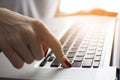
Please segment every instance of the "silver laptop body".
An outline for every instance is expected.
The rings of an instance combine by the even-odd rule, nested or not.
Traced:
[[[25,64],[23,68],[19,70],[18,70],[14,68],[3,54],[2,52],[0,55],[0,75],[1,79],[9,78],[16,79],[24,79],[47,80],[95,80],[115,80],[116,78],[116,66],[113,66],[113,62],[116,60],[113,61],[113,57],[114,47],[116,47],[116,44],[113,48],[115,36],[118,34],[115,35],[116,23],[116,19],[115,17],[111,17],[99,16],[90,15],[88,16],[83,16],[63,17],[65,18],[61,17],[52,19],[45,19],[44,21],[45,23],[56,36],[60,36],[58,38],[61,42],[63,46],[63,51],[64,49],[65,54],[68,58],[72,64],[74,66],[71,68],[66,68],[57,62],[54,55],[53,56],[52,50],[49,49],[47,57],[46,57],[40,61],[36,61],[32,64],[31,65]],[[71,42],[71,43],[68,42],[72,41]]]

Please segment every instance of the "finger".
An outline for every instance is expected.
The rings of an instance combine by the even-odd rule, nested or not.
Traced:
[[[5,45],[1,47],[2,52],[3,51],[5,56],[7,57],[14,67],[19,69],[23,67],[24,62],[20,56],[8,45],[7,44],[3,44]]]
[[[30,51],[31,49],[32,54],[36,60],[40,60],[44,57],[43,53],[44,53],[42,48],[40,43],[39,45],[36,40],[35,42],[34,39],[29,45]]]
[[[41,44],[42,44],[42,46],[44,53],[45,57],[47,55],[48,49],[49,48],[45,43],[43,40]]]
[[[7,39],[12,48],[18,53],[25,62],[29,64],[33,62],[34,60],[34,59],[27,45],[21,38],[22,37],[19,37],[16,33],[16,36],[12,37],[14,36],[9,37],[9,40]]]
[[[22,28],[24,29],[20,32],[22,32],[21,35],[25,35],[26,36],[22,36],[24,40],[28,45],[29,48],[31,52],[33,57],[35,58],[33,59],[40,60],[43,58],[43,50],[40,44],[40,41],[37,40],[36,35],[34,31],[30,25],[27,25],[28,28],[25,28],[27,27],[23,25]]]
[[[36,22],[36,26],[38,27],[38,30],[40,30],[38,34],[42,33],[44,35],[41,35],[43,41],[45,41],[48,46],[52,49],[58,61],[64,65],[66,67],[71,67],[71,65],[67,58],[65,57],[60,43],[54,36],[51,32],[50,34],[50,32],[45,26],[45,25],[38,22]]]

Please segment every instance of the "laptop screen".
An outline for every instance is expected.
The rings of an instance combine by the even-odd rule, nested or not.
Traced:
[[[69,13],[73,13],[83,10],[90,10],[95,8],[99,8],[105,10],[115,12],[119,12],[120,10],[120,5],[119,0],[60,0],[59,10],[60,12]]]

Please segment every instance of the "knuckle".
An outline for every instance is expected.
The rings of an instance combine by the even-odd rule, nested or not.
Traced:
[[[26,60],[27,65],[28,64],[30,64],[35,60],[33,59],[28,59],[30,60]]]
[[[34,58],[37,60],[41,60],[44,56],[43,53],[42,55],[40,55]]]
[[[41,21],[35,19],[35,20],[32,21],[33,27],[35,27],[37,29],[43,30],[45,26],[45,24]]]
[[[12,36],[14,35],[7,37],[8,42],[15,43],[20,41],[21,37],[18,35],[16,35]]]

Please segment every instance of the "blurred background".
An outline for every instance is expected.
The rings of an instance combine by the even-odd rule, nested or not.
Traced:
[[[28,16],[40,19],[45,18],[55,17],[62,16],[81,15],[85,15],[92,14],[97,15],[95,14],[99,15],[116,16],[117,13],[120,12],[120,1],[118,0],[10,0],[12,1],[8,0],[0,0],[0,7],[8,8],[9,9],[20,13]]]

